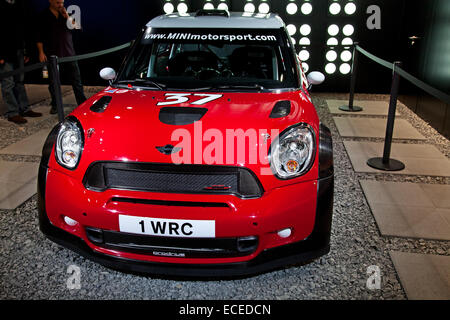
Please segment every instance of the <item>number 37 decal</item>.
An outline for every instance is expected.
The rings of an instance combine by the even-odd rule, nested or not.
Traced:
[[[191,102],[190,103],[190,104],[195,105],[202,105],[215,100],[223,96],[220,94],[201,94],[179,93],[166,93],[165,96],[165,100],[167,101],[159,102],[157,104],[158,106],[171,105],[175,104],[179,104],[187,102],[193,99],[192,97],[204,97]]]

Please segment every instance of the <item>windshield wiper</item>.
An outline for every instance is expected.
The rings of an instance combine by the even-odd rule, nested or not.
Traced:
[[[156,82],[152,80],[146,79],[136,78],[138,79],[130,80],[123,80],[117,81],[117,84],[121,84],[125,83],[130,84],[136,83],[141,84],[148,84],[152,85],[160,90],[162,90],[166,88],[166,85],[161,83]]]
[[[231,89],[235,89],[254,90],[263,91],[267,89],[261,85],[257,84],[253,85],[229,85],[211,86],[207,87],[193,88],[189,90],[196,91],[205,91],[214,90]]]

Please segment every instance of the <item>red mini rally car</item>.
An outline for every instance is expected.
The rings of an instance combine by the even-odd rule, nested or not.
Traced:
[[[75,109],[65,120],[53,129],[44,145],[38,183],[40,228],[48,238],[106,266],[127,271],[160,275],[205,276],[230,276],[254,274],[291,264],[307,262],[329,252],[333,199],[333,160],[331,134],[328,128],[321,124],[308,92],[309,86],[325,80],[318,71],[305,76],[283,21],[275,14],[253,14],[203,10],[190,14],[168,14],[151,20],[134,43],[119,72],[106,68],[101,71],[102,78],[109,80],[110,85]]]

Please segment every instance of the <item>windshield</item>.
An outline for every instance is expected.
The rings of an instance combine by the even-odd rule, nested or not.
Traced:
[[[148,28],[132,51],[126,62],[124,67],[115,84],[127,83],[138,86],[159,89],[174,89],[211,90],[218,89],[243,90],[293,88],[298,88],[292,50],[282,30],[204,29],[190,29],[183,33],[178,29],[162,29]]]

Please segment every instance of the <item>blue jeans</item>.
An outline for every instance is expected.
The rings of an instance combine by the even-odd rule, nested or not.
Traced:
[[[24,74],[19,74],[14,76],[8,77],[1,80],[1,88],[3,100],[7,107],[7,110],[5,116],[9,118],[25,112],[29,110],[29,103],[24,84]],[[15,69],[21,68],[24,66],[23,57],[23,53],[20,49],[17,54],[17,61],[8,61],[0,65],[0,73],[11,71]]]
[[[79,106],[82,103],[86,100],[80,74],[78,63],[75,61],[73,62],[69,62],[60,64],[59,67],[60,74],[60,78],[66,77],[70,82],[72,86],[76,101]],[[53,76],[51,72],[49,72],[49,80],[50,84],[49,86],[49,90],[51,97],[51,103],[52,109],[56,109],[56,104],[55,93],[53,87]]]

